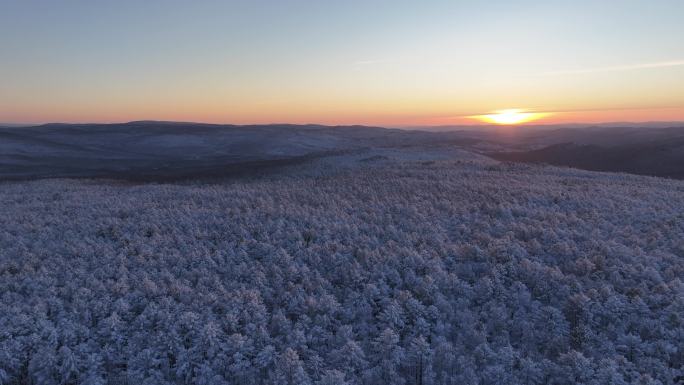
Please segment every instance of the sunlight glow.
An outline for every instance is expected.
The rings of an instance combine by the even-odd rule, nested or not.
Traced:
[[[550,114],[547,113],[524,112],[526,110],[518,109],[507,109],[505,110],[500,110],[490,114],[473,116],[472,118],[488,123],[503,125],[513,125],[531,122],[542,118]]]

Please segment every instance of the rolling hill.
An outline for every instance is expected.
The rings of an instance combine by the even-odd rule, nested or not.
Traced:
[[[395,147],[444,143],[444,136],[432,133],[361,126],[279,125],[259,125],[245,126],[143,121],[118,124],[50,124],[34,127],[0,128],[0,179],[29,179],[55,177],[101,177],[145,180],[221,176],[267,169],[327,154],[383,146]],[[474,141],[466,138],[447,138],[450,144],[466,144]]]

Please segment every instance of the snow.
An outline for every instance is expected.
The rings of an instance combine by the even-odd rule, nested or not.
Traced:
[[[0,183],[0,383],[77,384],[574,384],[673,384],[683,377],[684,347],[684,181],[495,162],[458,150],[377,149],[325,157],[269,176],[213,183],[143,184],[101,180],[51,180]]]

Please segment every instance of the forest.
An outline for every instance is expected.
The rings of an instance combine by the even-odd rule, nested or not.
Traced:
[[[136,183],[123,181],[53,179],[0,183],[0,385],[35,384],[146,384],[251,385],[274,384],[334,385],[549,384],[678,384],[684,380],[684,181],[541,166],[464,160],[393,160],[379,155],[333,171],[296,166],[278,175],[210,182]]]

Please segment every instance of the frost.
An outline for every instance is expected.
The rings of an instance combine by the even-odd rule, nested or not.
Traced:
[[[56,180],[0,184],[0,383],[7,384],[475,384],[674,383],[683,376],[684,347],[684,183],[680,181],[532,166],[406,157],[400,161],[385,153],[371,163],[367,154],[354,158],[326,159],[315,167],[275,176],[210,184],[128,184],[119,182]]]

